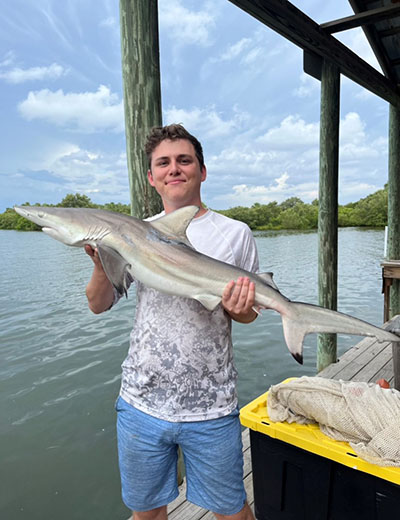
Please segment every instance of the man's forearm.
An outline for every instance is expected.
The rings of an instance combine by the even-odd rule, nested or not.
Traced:
[[[90,310],[96,314],[102,313],[111,307],[114,299],[114,293],[112,285],[102,269],[95,267],[91,278],[86,288],[86,294]]]

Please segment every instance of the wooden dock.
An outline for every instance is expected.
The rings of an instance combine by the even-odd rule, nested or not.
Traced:
[[[374,382],[382,378],[387,380],[393,388],[394,372],[392,358],[392,343],[379,343],[373,338],[365,338],[341,356],[338,362],[329,366],[318,374],[318,376],[333,379],[341,379],[347,381],[355,381]],[[168,506],[168,520],[214,520],[214,515],[208,511],[192,504],[185,499],[186,486],[184,482],[180,488],[180,492],[178,498]],[[242,434],[244,457],[244,480],[248,501],[254,512],[254,504],[249,433],[247,428]],[[390,323],[395,321],[400,329],[400,314],[392,319]]]

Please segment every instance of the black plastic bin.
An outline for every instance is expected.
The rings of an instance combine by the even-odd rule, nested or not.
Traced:
[[[394,520],[400,518],[400,486],[374,476],[364,473],[270,437],[264,434],[250,430],[255,510],[257,520]]]

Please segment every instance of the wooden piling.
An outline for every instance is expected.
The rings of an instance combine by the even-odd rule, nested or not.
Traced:
[[[127,159],[130,188],[131,214],[139,218],[145,218],[160,212],[162,208],[161,199],[154,189],[149,185],[147,177],[148,163],[144,150],[146,136],[151,128],[162,124],[159,52],[158,11],[157,0],[120,0],[120,12],[122,67],[124,90],[124,101]]]
[[[387,260],[400,260],[400,109],[392,105],[389,105],[389,148],[388,199],[388,232],[387,255]],[[390,290],[389,319],[400,313],[400,280],[394,279]]]
[[[337,310],[338,238],[338,165],[339,142],[340,104],[340,73],[338,67],[325,59],[322,66],[321,89],[320,155],[319,200],[318,235],[319,239],[318,258],[318,277],[319,305],[333,310]],[[336,334],[320,334],[318,338],[317,365],[318,372],[331,363],[336,362],[337,353]]]

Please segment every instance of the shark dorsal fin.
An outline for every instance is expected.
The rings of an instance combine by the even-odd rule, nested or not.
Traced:
[[[165,235],[177,238],[181,241],[190,245],[186,235],[186,230],[191,221],[198,212],[200,208],[197,206],[185,206],[174,211],[155,220],[149,222],[150,225]]]

